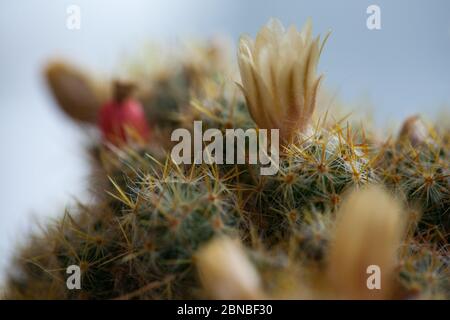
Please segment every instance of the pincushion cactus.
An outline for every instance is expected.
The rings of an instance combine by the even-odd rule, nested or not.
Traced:
[[[99,299],[246,298],[450,298],[450,274],[447,247],[449,224],[449,128],[437,128],[424,140],[418,142],[414,135],[402,133],[399,138],[381,142],[371,131],[336,122],[314,121],[312,117],[320,80],[315,71],[322,44],[318,38],[313,41],[309,24],[299,33],[292,28],[285,34],[277,22],[271,22],[258,36],[254,45],[247,37],[240,40],[239,57],[244,96],[221,73],[211,62],[204,69],[198,63],[190,64],[185,61],[173,61],[161,80],[160,75],[136,82],[141,89],[138,95],[155,133],[150,144],[115,146],[99,142],[92,148],[95,203],[87,205],[80,203],[23,245],[12,265],[5,289],[5,298]],[[282,155],[278,173],[262,177],[258,164],[212,164],[176,165],[170,159],[171,141],[166,133],[181,126],[191,131],[193,120],[200,120],[206,128],[215,128],[223,132],[230,128],[280,129],[282,137]],[[90,123],[89,112],[77,115],[72,93],[59,84],[60,77],[50,77],[50,85],[62,109],[74,119]],[[368,290],[364,273],[369,264],[382,268],[382,291]],[[76,264],[82,269],[81,290],[69,290],[66,285],[66,267]],[[72,88],[85,90],[88,97],[103,96],[94,86],[83,85]],[[90,78],[84,75],[82,83],[90,83]],[[68,72],[78,78],[79,72]]]

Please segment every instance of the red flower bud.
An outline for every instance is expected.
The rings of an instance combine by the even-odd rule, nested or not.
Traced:
[[[150,131],[143,108],[140,102],[134,99],[130,95],[133,85],[116,82],[114,84],[114,99],[103,105],[99,112],[98,125],[102,133],[103,139],[116,145],[120,145],[129,142],[129,138],[135,138],[135,140],[140,140],[144,142],[148,141],[150,135]]]

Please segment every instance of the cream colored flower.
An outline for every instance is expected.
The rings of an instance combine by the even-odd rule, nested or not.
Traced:
[[[309,20],[300,32],[292,25],[286,32],[279,20],[271,19],[268,24],[259,31],[255,41],[248,36],[242,36],[239,43],[238,59],[242,83],[241,87],[245,95],[250,113],[259,128],[270,129],[280,129],[280,136],[285,143],[291,140],[297,132],[305,132],[315,108],[317,92],[321,77],[316,75],[316,69],[321,50],[325,41],[321,42],[320,37],[312,38],[312,25]]]

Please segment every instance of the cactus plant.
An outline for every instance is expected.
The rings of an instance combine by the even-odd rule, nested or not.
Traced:
[[[259,35],[254,45],[248,37],[241,41],[239,59],[242,82],[241,91],[225,77],[222,64],[217,55],[204,62],[180,60],[170,62],[165,72],[138,78],[130,69],[130,76],[139,88],[138,98],[144,107],[154,131],[150,144],[116,146],[99,142],[92,147],[94,203],[67,208],[62,216],[45,227],[42,233],[30,236],[13,261],[4,292],[6,298],[29,299],[122,299],[227,298],[445,298],[450,298],[450,280],[449,257],[446,248],[450,229],[449,206],[450,128],[430,127],[416,135],[410,121],[397,139],[387,138],[382,143],[373,132],[338,121],[324,121],[325,115],[313,116],[320,78],[314,74],[322,44],[312,39],[310,23],[299,33],[292,27],[285,36],[279,22],[272,22]],[[223,132],[230,128],[281,129],[283,140],[278,173],[263,177],[254,164],[174,164],[170,158],[170,131],[181,126],[191,131],[193,120],[201,120],[205,128],[215,128]],[[93,124],[93,110],[84,109],[77,113],[76,96],[87,99],[97,109],[104,92],[91,85],[90,77],[59,63],[48,68],[50,86],[63,110],[76,120]],[[382,291],[375,294],[368,289],[362,273],[370,265],[379,265],[385,273]],[[81,271],[81,290],[69,290],[66,285],[66,267],[77,264]],[[214,48],[203,47],[197,52],[209,57]],[[260,95],[263,86],[268,86],[269,101]],[[270,80],[270,67],[277,68],[277,78]],[[63,78],[66,85],[73,77],[76,87],[60,84]],[[276,57],[289,57],[290,61],[275,61]],[[295,83],[288,85],[290,71]],[[71,93],[70,88],[86,92]]]

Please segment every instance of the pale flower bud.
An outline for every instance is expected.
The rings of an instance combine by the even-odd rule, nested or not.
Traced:
[[[196,264],[201,282],[207,293],[214,299],[254,299],[261,298],[261,285],[259,275],[244,253],[241,245],[237,242],[228,238],[223,237],[214,239],[199,250],[195,257]]]
[[[418,115],[413,115],[415,116],[408,117],[404,122],[400,131],[399,138],[410,142],[412,146],[416,146],[421,144],[425,142],[429,139],[430,135],[429,131],[422,120]]]
[[[384,299],[392,297],[392,292],[395,274],[396,256],[404,230],[404,218],[401,204],[383,189],[377,186],[370,186],[353,192],[345,199],[337,213],[337,224],[333,243],[330,249],[329,258],[329,273],[332,290],[337,298],[354,299]],[[374,265],[380,272],[380,288],[369,288],[368,283]]]

